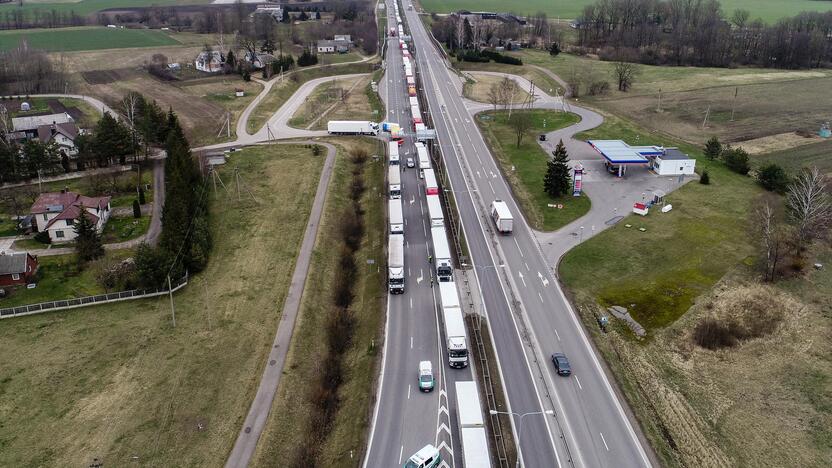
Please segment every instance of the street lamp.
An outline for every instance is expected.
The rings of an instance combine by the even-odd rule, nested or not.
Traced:
[[[521,453],[520,445],[522,430],[522,422],[524,417],[530,415],[554,415],[554,411],[550,410],[522,413],[509,412],[505,412],[494,410],[489,410],[490,415],[494,415],[503,414],[513,416],[519,416],[518,429],[518,433],[516,445],[517,456],[516,457],[516,467],[520,468],[520,451]]]

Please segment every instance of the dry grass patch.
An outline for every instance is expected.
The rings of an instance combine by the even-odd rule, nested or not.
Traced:
[[[369,107],[366,97],[363,92],[370,79],[370,76],[339,79],[322,83],[315,88],[308,98],[296,111],[288,123],[292,127],[317,130],[326,128],[326,121],[331,120],[337,120],[343,117],[352,120],[362,120],[360,116],[368,113]]]
[[[738,143],[734,146],[740,147],[752,155],[755,155],[785,150],[823,141],[818,135],[801,132],[789,132],[743,141]]]
[[[474,73],[468,73],[476,81],[473,83],[466,83],[464,86],[464,96],[475,101],[486,103],[491,103],[488,94],[492,86],[497,85],[502,81],[502,77],[490,75]],[[523,89],[519,89],[515,95],[512,103],[519,104],[526,102],[530,94]]]

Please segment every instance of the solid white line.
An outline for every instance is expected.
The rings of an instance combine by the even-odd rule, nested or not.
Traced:
[[[408,390],[407,399],[410,399],[411,395],[411,389],[412,385],[410,383],[408,386]]]
[[[583,389],[581,384],[580,381],[576,375],[574,377],[576,382],[578,386],[581,390]]]
[[[600,435],[605,447],[608,452],[609,450],[609,448],[607,444],[603,435],[603,433],[599,432]]]
[[[427,237],[427,233],[425,220],[423,219],[422,218],[423,223],[422,221],[423,229],[425,237]]]
[[[390,295],[388,292],[388,296],[384,335],[384,345],[382,349],[382,363],[379,374],[379,385],[377,394],[379,397],[377,398],[374,410],[372,423],[367,450],[364,457],[363,468],[367,468],[367,464],[373,447],[375,428],[376,430],[379,411],[383,395],[385,370],[389,354],[387,351],[388,345],[389,327]]]
[[[521,273],[519,276],[525,288],[526,286],[527,288],[527,286],[523,277]]]
[[[496,193],[492,184],[490,180],[488,180],[488,183],[491,189],[492,193]]]
[[[545,303],[543,299],[541,294],[538,291],[538,295],[542,303],[543,302]]]
[[[414,308],[413,307],[413,301],[412,297],[410,298],[409,299],[410,305],[410,309]],[[412,346],[412,336],[411,338],[411,348]]]
[[[514,241],[521,256],[521,257],[525,257],[524,256],[522,249],[521,249],[517,240],[516,237],[512,237]]]
[[[400,466],[402,462],[403,450],[403,445],[402,445],[400,450],[400,454],[398,463]]]
[[[556,336],[558,340],[559,341],[560,341],[559,332],[558,334],[557,329],[554,329]]]
[[[413,349],[413,346],[414,340],[412,335],[410,338],[410,348]]]
[[[527,263],[524,262],[525,268],[526,266],[527,271],[530,271],[530,269]]]

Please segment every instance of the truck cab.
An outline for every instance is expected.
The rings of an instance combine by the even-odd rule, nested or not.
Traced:
[[[430,392],[434,389],[435,381],[432,370],[432,365],[431,361],[421,361],[419,364],[419,387],[420,391],[426,392]]]

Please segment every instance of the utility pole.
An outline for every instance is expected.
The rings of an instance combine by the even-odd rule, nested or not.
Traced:
[[[659,88],[658,93],[658,98],[657,113],[661,113],[662,111],[661,103],[662,97],[662,90],[663,89]]]
[[[171,280],[169,273],[167,277],[168,284],[169,294],[171,309],[172,319],[172,323],[174,328],[176,327],[175,310],[174,302],[173,297],[172,291]]]
[[[705,117],[703,121],[702,128],[703,129],[705,129],[709,115],[710,111],[710,105],[709,105],[706,111]]]
[[[738,92],[738,87],[735,87],[735,92],[734,97],[732,103],[731,117],[730,120],[732,123],[734,120],[735,108]]]

